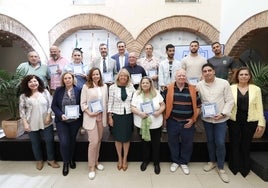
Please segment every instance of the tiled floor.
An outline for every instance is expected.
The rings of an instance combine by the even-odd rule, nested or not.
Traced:
[[[115,162],[105,162],[101,163],[105,166],[105,171],[98,171],[95,180],[89,180],[87,176],[88,172],[86,162],[77,162],[77,168],[73,170],[71,168],[69,175],[65,177],[61,174],[61,169],[53,169],[46,164],[43,169],[44,170],[39,171],[35,169],[35,162],[31,161],[0,161],[0,188],[79,188],[87,187],[90,188],[170,188],[174,188],[178,187],[185,188],[260,188],[268,188],[268,182],[265,182],[252,172],[244,179],[239,173],[235,176],[226,168],[228,174],[231,182],[227,184],[221,181],[216,171],[206,172],[202,170],[204,163],[190,163],[190,175],[184,175],[180,169],[173,173],[169,171],[169,167],[170,163],[161,163],[161,171],[160,175],[155,175],[153,171],[153,166],[149,165],[146,171],[142,172],[139,169],[140,162],[129,162],[129,167],[126,172],[117,170]]]

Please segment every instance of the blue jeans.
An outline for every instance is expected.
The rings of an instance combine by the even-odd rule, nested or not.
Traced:
[[[74,157],[76,145],[76,139],[78,131],[81,126],[82,122],[79,118],[78,120],[68,123],[63,121],[59,121],[56,125],[57,131],[59,137],[60,145],[60,150],[62,158],[64,163],[68,163],[70,160],[74,160]]]
[[[29,136],[31,141],[33,153],[36,160],[39,161],[43,160],[42,143],[42,137],[43,137],[45,142],[47,155],[47,160],[50,161],[54,160],[55,149],[54,146],[54,136],[53,127],[51,124],[48,128],[47,126],[44,130],[33,131],[29,132]]]
[[[172,161],[178,164],[186,164],[190,161],[192,153],[193,147],[193,140],[195,129],[193,124],[190,128],[184,128],[184,124],[186,124],[186,121],[183,121],[179,122],[173,119],[169,118],[167,121],[167,125],[168,143],[171,154],[171,157]]]
[[[207,145],[209,157],[210,162],[216,162],[217,160],[217,165],[219,169],[223,169],[224,167],[225,157],[226,153],[225,144],[226,132],[226,128],[227,122],[215,123],[211,123],[203,121],[206,133],[207,139]]]

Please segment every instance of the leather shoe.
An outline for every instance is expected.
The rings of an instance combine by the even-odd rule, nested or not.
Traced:
[[[53,168],[59,168],[60,166],[57,162],[53,160],[54,161],[47,161],[49,166],[51,166]]]
[[[76,167],[76,165],[75,161],[71,160],[73,161],[70,161],[69,165],[70,163],[70,168],[73,169],[77,168]]]
[[[37,161],[36,165],[36,169],[41,170],[42,170],[43,166],[43,161]]]
[[[145,171],[147,167],[148,163],[149,162],[142,162],[141,167],[140,165],[140,170],[143,171]]]
[[[159,164],[155,164],[154,166],[154,170],[155,174],[160,174],[161,169],[160,168]]]
[[[64,176],[68,175],[69,171],[69,164],[68,163],[64,163],[63,166],[63,171],[62,172],[63,176]]]

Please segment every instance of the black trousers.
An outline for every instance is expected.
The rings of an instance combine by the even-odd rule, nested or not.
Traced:
[[[237,119],[237,121],[228,120],[229,136],[230,153],[229,158],[229,169],[233,172],[231,173],[236,174],[240,172],[244,177],[247,176],[250,170],[250,147],[252,140],[254,134],[257,127],[257,122],[246,122],[246,120]]]
[[[149,162],[151,157],[152,157],[152,160],[155,165],[160,163],[160,149],[161,131],[161,126],[160,128],[154,129],[150,129],[150,131],[151,141],[146,141],[142,140],[142,156],[143,162]]]

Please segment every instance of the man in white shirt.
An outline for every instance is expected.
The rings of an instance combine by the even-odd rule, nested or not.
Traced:
[[[118,73],[120,69],[121,69],[129,64],[128,61],[128,53],[126,51],[126,46],[125,42],[121,41],[117,42],[117,45],[118,53],[113,55],[113,56],[110,57],[116,61],[116,69]]]

